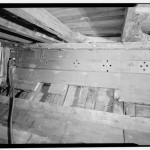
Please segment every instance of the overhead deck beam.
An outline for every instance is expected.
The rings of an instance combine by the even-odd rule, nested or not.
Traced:
[[[31,30],[17,24],[7,20],[3,18],[0,18],[0,28],[7,30],[11,32],[16,33],[23,36],[28,37],[34,40],[36,40],[40,42],[59,42],[59,41],[47,36],[47,35],[37,32],[35,32]]]
[[[118,50],[124,49],[128,50],[133,49],[149,49],[150,47],[150,42],[132,42],[120,43],[122,42],[110,43],[111,42],[107,43],[102,42],[100,43],[51,43],[53,44],[45,43],[28,44],[25,44],[21,46],[23,47],[37,48],[54,49],[60,49],[64,50],[62,49],[69,50],[109,50],[107,49],[111,50],[115,50],[120,49]]]
[[[41,8],[5,8],[5,10],[6,10],[34,24],[42,28],[47,31],[56,35],[60,38],[64,40],[65,41],[69,42],[78,43],[87,42],[85,43],[94,42],[115,42],[101,37],[89,37],[82,34],[81,33],[72,31],[70,28],[65,25],[59,20],[49,12],[45,9]]]
[[[28,43],[32,43],[32,41],[28,40],[18,37],[8,34],[1,32],[0,33],[0,38],[10,40],[16,42]]]
[[[141,29],[143,22],[144,21],[145,21],[150,14],[150,4],[148,7],[146,3],[146,6],[142,4],[139,5],[135,7],[131,7],[127,8],[126,13],[124,25],[122,36],[122,41],[125,42],[129,42],[144,41],[148,41],[150,40],[150,36],[147,34],[143,33],[142,29]]]

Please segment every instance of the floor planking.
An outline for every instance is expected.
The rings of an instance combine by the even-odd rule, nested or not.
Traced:
[[[58,127],[59,131],[63,129],[64,133],[62,131],[60,137],[56,136],[53,131],[53,136],[48,135],[52,138],[50,139],[44,139],[43,142],[44,143],[48,142],[53,143],[57,143],[58,141],[61,143],[84,142],[95,143],[95,142],[102,143],[111,143],[109,142],[120,143],[127,142],[141,144],[149,144],[148,137],[149,139],[149,134],[134,131],[132,132],[126,130],[125,134],[126,138],[126,140],[124,140],[123,135],[124,134],[123,130],[111,128],[107,126],[92,124],[89,123],[88,125],[80,123],[75,121],[67,123],[67,125],[62,122],[61,123],[62,127],[58,126],[57,125],[56,121],[54,119],[54,123]],[[114,94],[114,90],[112,89],[108,89],[92,87],[76,86],[71,86],[56,84],[47,84],[46,89],[44,84],[40,92],[44,94],[43,95],[47,94],[46,98],[49,99],[49,104],[55,104],[53,99],[53,101],[50,100],[52,96],[57,96],[63,95],[60,99],[61,103],[55,105],[60,105],[64,107],[65,101],[66,99],[67,101],[67,94],[72,99],[70,105],[69,103],[69,107],[81,107],[85,109],[92,109],[109,112],[120,114],[122,114],[123,108],[122,104],[121,102],[113,101]],[[148,117],[150,116],[149,111],[150,107],[149,106],[136,104],[136,110],[137,116],[143,116],[140,114],[147,114],[143,117]],[[38,140],[37,136],[40,136],[40,138],[44,138],[40,131],[40,135],[35,135],[34,132],[31,138],[31,142],[29,139],[28,143],[36,143]],[[4,122],[6,121],[7,117],[6,118],[8,109],[5,109],[1,114],[1,118],[4,118]],[[135,110],[134,112],[135,107],[133,105],[132,109],[134,115],[135,114]],[[140,140],[140,136],[141,137],[145,138],[145,141]],[[28,120],[28,116],[22,123],[24,123]],[[22,93],[21,95],[20,93],[20,97],[25,98]],[[17,118],[19,124],[19,120],[22,118],[20,114],[20,118]],[[127,107],[129,109],[125,111],[131,111],[132,110]],[[22,113],[26,116],[27,116],[26,112]],[[1,105],[0,105],[3,109],[5,107]],[[108,136],[109,134],[109,138],[104,138]],[[62,90],[62,87],[64,87],[64,90]],[[37,101],[41,102],[41,99]],[[129,106],[131,106],[131,103],[129,103]],[[82,126],[84,126],[84,129],[82,129]],[[97,130],[101,132],[97,133]],[[53,130],[56,128],[52,127]],[[27,95],[26,99],[29,96]],[[87,106],[87,102],[88,100],[88,104]],[[132,134],[132,138],[131,140],[131,136]],[[32,120],[31,123],[29,124],[32,124]],[[138,136],[138,138],[135,137]],[[49,96],[50,93],[50,98]],[[98,136],[99,138],[96,137]]]

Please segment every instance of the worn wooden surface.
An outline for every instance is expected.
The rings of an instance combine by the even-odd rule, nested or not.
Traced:
[[[61,116],[61,112],[65,118],[65,115],[69,120],[72,119],[76,119],[80,121],[91,122],[106,125],[123,129],[138,131],[149,133],[149,129],[148,131],[149,125],[149,119],[140,117],[132,117],[124,115],[116,114],[112,113],[93,110],[80,108],[68,107],[63,106],[49,105],[45,103],[41,103],[28,101],[16,99],[16,107],[18,107],[21,109],[23,109],[29,111],[35,118],[34,114],[38,113],[42,115],[49,113],[48,114],[54,113],[56,115]],[[33,110],[36,109],[36,111]],[[38,117],[38,115],[35,116]]]
[[[58,70],[69,70],[84,71],[103,72],[107,72],[128,73],[150,73],[150,68],[149,70],[150,62],[150,55],[149,50],[137,51],[139,50],[132,50],[128,51],[124,50],[118,50],[112,51],[114,50],[90,51],[89,50],[83,51],[72,51],[68,51],[50,50],[52,51],[45,50],[39,49],[41,50],[35,49],[30,50],[28,49],[19,49],[18,51],[14,51],[16,54],[16,66],[28,68]]]
[[[39,32],[35,32],[29,29],[19,25],[13,22],[12,22],[0,17],[0,26],[1,24],[0,28],[7,30],[14,33],[18,33],[18,34],[32,39],[40,42],[58,42],[58,41],[50,37],[49,37],[46,35]]]
[[[78,118],[76,113],[72,111],[69,107],[64,107],[63,105],[64,110],[59,112],[59,108],[55,107],[53,110],[53,106],[48,108],[49,111],[45,111],[41,106],[44,105],[51,106],[47,104],[41,103],[39,108],[38,109],[36,105],[29,104],[34,107],[32,109],[30,108],[26,105],[19,103],[21,102],[19,99],[18,103],[19,102],[15,108],[13,118],[14,138],[15,142],[18,143],[38,143],[36,142],[43,143],[122,143],[123,141],[123,136],[121,130],[116,128],[107,126],[102,124],[91,122],[82,118]],[[6,112],[5,115],[3,113],[0,120],[2,124],[3,121],[3,126],[5,126],[7,116]],[[8,105],[4,105],[0,111],[0,115],[4,109],[8,107]],[[73,118],[72,118],[73,113],[77,117]],[[6,134],[6,126],[4,131],[3,129],[4,134]],[[17,133],[14,131],[18,131]],[[107,137],[108,135],[109,133],[109,137]],[[6,137],[2,137],[7,139]],[[38,136],[39,138],[36,137]]]
[[[108,43],[103,42],[99,43],[51,43],[53,44],[45,43],[28,44],[23,44],[23,47],[38,48],[54,49],[58,49],[73,50],[71,49],[78,50],[76,49],[81,50],[109,50],[107,49],[112,50],[117,50],[115,49],[123,50],[121,49],[129,50],[136,49],[134,50],[140,49],[138,50],[145,49],[149,49],[150,45],[150,42],[146,41],[148,42],[123,42],[125,43],[117,42],[113,43],[107,42]]]
[[[149,145],[150,134],[149,133],[137,132],[133,131],[125,130],[124,134],[125,136],[125,143],[135,143],[141,145]],[[126,103],[125,107],[126,111],[125,111],[127,115],[129,115],[133,117],[138,116],[148,118],[150,118],[150,106],[148,105],[142,105],[130,103]]]
[[[148,41],[150,40],[150,36],[147,34],[143,33],[142,28],[141,30],[142,25],[144,22],[149,16],[150,9],[149,6],[146,6],[141,4],[134,7],[129,7],[126,11],[126,15],[125,20],[124,27],[122,35],[122,40],[123,42],[127,42],[144,41]]]

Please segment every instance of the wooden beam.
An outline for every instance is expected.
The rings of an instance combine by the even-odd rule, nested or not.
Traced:
[[[34,134],[30,132],[23,130],[19,129],[15,127],[12,132],[13,132],[13,141],[14,143],[12,144],[21,144],[36,143],[50,143],[50,139],[47,137],[39,136],[38,134]],[[8,145],[8,127],[6,126],[0,125],[0,138],[4,140]],[[0,144],[2,144],[1,142]]]
[[[43,34],[39,32],[35,32],[31,30],[17,24],[7,20],[3,18],[0,18],[0,28],[13,32],[14,33],[18,33],[16,34],[22,35],[24,36],[32,39],[35,40],[42,42],[51,42],[49,43],[54,42],[59,42],[59,41],[47,36],[48,35]]]
[[[91,86],[95,87],[112,88],[119,89],[120,93],[121,101],[125,101],[129,102],[150,104],[149,98],[150,96],[149,90],[150,88],[150,78],[149,74],[141,74],[117,73],[113,73],[105,72],[107,73],[101,72],[95,72],[75,71],[68,71],[52,70],[34,69],[28,68],[30,69],[16,68],[15,75],[14,79],[15,78],[19,79],[20,80],[24,80],[28,79],[30,81],[37,81],[47,83],[64,84],[82,86]]]
[[[150,123],[150,119],[139,117],[132,117],[125,115],[116,114],[107,112],[98,111],[94,110],[90,110],[81,108],[70,107],[51,105],[49,105],[45,103],[34,102],[25,100],[15,99],[16,110],[16,112],[18,108],[18,113],[17,113],[21,118],[21,114],[27,113],[26,116],[34,118],[34,121],[39,123],[42,118],[44,119],[43,121],[48,121],[48,117],[49,119],[53,116],[58,117],[62,117],[62,121],[63,119],[66,123],[67,120],[73,121],[71,120],[78,120],[78,122],[94,123],[99,124],[105,125],[122,129],[125,129],[130,130],[143,132],[150,133],[149,129]],[[3,103],[7,104],[9,98],[3,96],[1,97],[5,99],[5,103],[0,97],[0,102]],[[19,114],[19,113],[22,109],[22,113]],[[39,130],[40,128],[41,127],[37,128]],[[42,124],[41,125],[44,123],[42,121]]]
[[[135,73],[150,74],[150,55],[149,50],[144,50],[140,51],[136,50],[124,51],[126,50],[119,51],[121,50],[115,50],[115,52],[112,50],[90,51],[87,50],[83,51],[75,50],[77,51],[61,51],[55,50],[51,51],[47,51],[39,49],[30,50],[23,50],[19,49],[16,53],[17,56],[15,57],[16,61],[16,66],[21,68],[21,67],[37,69],[57,70],[66,71],[78,71],[97,72],[101,72],[122,73]]]
[[[85,42],[89,43],[90,42],[115,42],[104,38],[98,38],[90,37],[80,34],[82,33],[77,32],[73,32],[70,28],[65,25],[59,20],[49,12],[45,9],[41,8],[5,8],[5,10],[6,10],[34,24],[42,28],[47,31],[56,35],[60,38],[64,40],[64,41],[71,42],[77,42],[75,43]]]
[[[69,111],[64,111],[64,108],[68,108],[66,107],[61,107],[61,110],[60,108],[53,105],[56,111],[47,111],[46,109],[42,109],[43,106],[41,105],[41,109],[38,109],[35,105],[35,109],[31,107],[34,107],[34,104],[29,108],[24,107],[23,105],[19,105],[23,102],[24,104],[29,100],[23,100],[21,103],[20,99],[18,102],[15,100],[17,103],[14,110],[13,117],[13,129],[18,130],[18,138],[20,137],[21,138],[17,141],[16,139],[16,143],[19,143],[19,141],[22,141],[22,136],[24,140],[28,142],[27,143],[61,143],[122,143],[123,141],[123,136],[122,129],[121,129],[114,127],[103,125],[90,120],[88,122],[87,119],[86,119],[82,121],[79,116],[78,117],[79,113],[78,111],[77,116],[75,113],[71,113],[72,109],[69,108]],[[1,119],[0,117],[0,121],[5,127],[7,123],[8,107],[8,105],[6,104],[2,104],[1,102],[0,107],[1,107],[0,111]],[[19,131],[23,131],[24,134],[20,135],[19,136]],[[28,138],[25,138],[28,136],[28,133],[32,135]],[[36,102],[34,103],[36,104],[43,104],[38,102]],[[44,103],[45,104],[49,106],[52,104]],[[35,135],[39,137],[39,138],[34,137],[33,135]],[[72,119],[72,115],[74,116]],[[41,138],[41,140],[37,139]],[[82,112],[81,115],[82,117]]]
[[[21,46],[24,48],[40,48],[51,49],[49,50],[54,49],[60,49],[64,50],[62,49],[69,50],[120,50],[124,49],[127,50],[136,49],[134,50],[140,49],[138,50],[145,49],[149,49],[150,45],[150,42],[129,42],[123,43],[119,42],[113,43],[108,42],[106,43],[102,42],[100,43],[52,43],[54,44],[44,43],[29,44],[25,44]]]
[[[41,8],[4,8],[8,11],[34,24],[44,29],[49,32],[54,34],[68,42],[72,42],[74,41],[72,35],[73,37],[71,30],[63,24],[56,18],[47,11],[45,9]]]
[[[21,38],[8,34],[1,32],[0,33],[0,38],[13,41],[17,42],[26,43],[32,43],[32,41]]]
[[[126,11],[126,13],[124,25],[122,36],[122,41],[125,42],[131,42],[142,41],[140,42],[144,41],[148,41],[150,40],[150,36],[147,34],[143,33],[142,29],[141,29],[143,22],[143,21],[147,19],[150,13],[150,7],[146,5],[146,6],[141,4],[135,7],[129,7]]]

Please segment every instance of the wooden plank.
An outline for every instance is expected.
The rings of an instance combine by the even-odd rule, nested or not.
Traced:
[[[39,101],[39,98],[36,96],[39,96],[39,92],[41,91],[43,84],[44,83],[40,83],[38,82],[34,90],[31,94],[29,100],[38,101]],[[41,96],[42,96],[42,95],[41,94]]]
[[[150,105],[144,105],[136,104],[136,116],[141,117],[150,118]]]
[[[120,86],[120,76],[125,76],[124,79],[126,76],[126,74],[122,74],[122,75],[115,73],[109,73],[89,72],[70,71],[64,71],[52,70],[26,69],[20,68],[16,68],[15,74],[15,78],[20,80],[24,80],[28,78],[28,81],[37,81],[47,83],[62,84],[88,86],[98,87],[115,88],[119,88]],[[128,74],[129,79],[133,77],[139,79],[141,78],[142,80],[143,75],[138,75],[130,74],[129,76]],[[150,77],[145,75],[147,78],[147,79]]]
[[[89,22],[85,21],[79,21],[75,23],[74,22],[72,23],[73,22],[69,23],[65,23],[67,26],[73,30],[73,29],[75,30],[77,28],[84,27],[82,28],[90,27],[94,27],[92,28],[97,27],[102,27],[100,28],[107,27],[109,28],[110,27],[122,26],[123,22],[123,15],[119,16],[119,17],[117,16],[116,18],[104,20],[99,21],[98,19],[98,21],[94,21],[90,22],[90,25]]]
[[[4,64],[3,55],[3,49],[4,48],[0,47],[0,85],[2,81],[3,71],[3,62]]]
[[[47,43],[43,43],[29,44],[24,44],[23,47],[38,48],[54,49],[58,49],[73,50],[71,49],[77,50],[79,49],[80,50],[109,50],[107,49],[111,50],[115,50],[120,49],[118,50],[122,49],[129,50],[136,49],[134,50],[141,49],[149,49],[150,45],[150,42],[123,42],[125,43],[118,42],[114,43],[110,42],[106,43],[103,42],[99,43],[55,43],[57,44],[53,43],[51,44]]]
[[[13,22],[12,22],[0,17],[0,28],[10,31],[14,33],[16,33],[23,36],[27,37],[40,42],[58,42],[58,40],[56,40],[46,35],[39,32],[35,32],[29,29],[19,25]]]
[[[66,7],[68,8],[44,8],[46,9],[51,13],[58,18],[66,17],[79,16],[77,15],[83,16],[87,16],[94,15],[96,13],[103,14],[103,13],[107,14],[110,11],[124,9],[124,7],[97,7],[91,8],[93,7],[75,8],[70,8]]]
[[[53,104],[55,104],[55,105],[63,105],[63,103],[68,90],[68,85],[63,85],[63,86],[61,85],[62,89],[61,90],[59,90],[59,94],[56,95],[53,101]],[[52,84],[51,84],[52,85]],[[63,90],[62,89],[63,89]]]
[[[2,58],[3,62],[2,65],[3,65],[1,69],[2,69],[2,73],[3,79],[2,77],[3,82],[6,82],[7,74],[7,64],[10,57],[10,48],[6,47],[4,48],[2,48]]]
[[[63,94],[66,89],[67,85],[59,84],[51,84],[48,90],[48,93],[59,94]]]
[[[73,107],[69,107],[59,106],[49,105],[42,103],[35,102],[16,99],[15,98],[16,110],[22,109],[24,110],[20,110],[23,114],[25,112],[28,114],[25,116],[32,116],[35,118],[37,118],[37,120],[43,116],[42,118],[44,118],[45,115],[54,115],[59,117],[63,116],[64,119],[72,120],[76,120],[77,119],[79,121],[91,122],[99,124],[102,124],[123,129],[133,130],[136,131],[150,133],[149,128],[150,122],[148,118],[136,117],[132,117],[125,115],[116,114],[107,112],[103,112],[94,110],[78,108]],[[7,99],[4,103],[8,103]]]
[[[135,117],[136,115],[136,108],[135,110],[136,104],[132,103],[124,103],[124,112],[127,116],[128,115],[132,117]]]
[[[40,93],[38,93],[35,95],[33,100],[39,102],[44,94],[45,93],[38,92]],[[28,99],[29,99],[29,97],[25,98]],[[31,96],[30,95],[30,97],[31,97]]]
[[[23,118],[22,122],[21,117],[26,115],[27,116],[29,114],[25,114],[26,112],[22,110],[17,110],[17,114],[15,110],[13,120],[14,120],[13,129],[19,132],[18,135],[19,140],[15,140],[17,144],[18,143],[23,143],[23,140],[21,140],[22,136],[25,142],[25,138],[26,139],[26,143],[48,143],[46,142],[53,143],[71,143],[69,142],[76,143],[101,143],[105,142],[112,143],[120,143],[124,140],[122,140],[123,137],[121,133],[120,135],[120,129],[115,128],[90,122],[86,122],[75,120],[66,120],[64,117],[51,114],[47,115],[47,120],[44,116],[42,117],[40,113],[36,115],[40,116],[38,120],[32,116],[28,117],[31,118],[27,120]],[[24,129],[23,128],[23,120],[25,120],[25,125],[28,128]],[[31,127],[31,123],[28,121],[33,119],[34,123]],[[19,135],[19,134],[21,130],[25,134]],[[27,134],[25,133],[30,133],[28,134],[32,135],[27,138]],[[109,138],[105,138],[109,133]],[[19,111],[22,111],[23,113],[19,113]],[[20,125],[19,120],[20,121]]]
[[[129,102],[133,102],[149,104],[150,103],[149,98],[150,94],[148,89],[150,89],[150,84],[147,83],[150,81],[150,76],[147,74],[125,74],[127,73],[122,74],[116,73],[88,72],[64,71],[50,70],[46,70],[30,69],[16,68],[15,77],[16,78],[20,80],[24,80],[28,78],[29,81],[36,81],[48,83],[75,85],[84,86],[100,87],[107,88],[112,88],[119,89],[120,91],[120,101]]]
[[[34,48],[18,48],[18,47],[13,50],[13,51],[15,55],[16,61],[20,59],[19,58],[23,61],[27,59],[27,56],[30,60],[32,58],[33,63],[35,59],[38,59],[42,61],[46,60],[47,62],[51,60],[63,60],[67,59],[78,60],[86,60],[91,61],[89,60],[98,61],[107,60],[120,61],[118,60],[127,61],[150,61],[150,54],[148,48],[147,49],[139,50],[130,50],[128,51],[124,49],[122,50],[107,50],[109,49],[105,50],[104,49],[99,51],[97,50],[83,50],[85,51],[70,49],[72,50],[68,51],[66,49],[62,51],[60,49],[56,49],[46,50],[41,48],[37,49],[39,48],[32,49]],[[21,61],[20,62],[21,64]]]
[[[78,122],[74,121],[70,121],[69,123],[68,121],[68,125],[66,129],[66,130],[62,139],[62,143],[123,143],[123,135],[120,131],[122,130],[120,129],[119,129],[103,125],[90,123]]]
[[[67,93],[67,94],[64,101],[63,106],[72,106],[74,100],[74,96],[76,91],[76,86],[69,86]]]
[[[149,145],[150,143],[149,139],[150,137],[150,133],[149,133],[134,131],[125,130],[125,143],[135,143],[141,145]],[[148,106],[134,104],[132,103],[125,103],[125,109],[126,109],[125,113],[130,116],[132,117],[139,116],[145,118],[143,117],[148,117],[149,119],[150,115],[150,112],[149,114],[146,107]]]
[[[113,99],[114,101],[113,96],[113,90],[111,89],[105,89],[99,88],[97,98],[96,99],[95,110],[103,111],[108,112],[112,112],[113,104]]]
[[[57,22],[54,18],[54,17],[51,18],[52,15],[45,10],[41,8],[39,9],[33,8],[35,9],[24,8],[26,9],[17,8],[13,9],[9,8],[6,8],[4,9],[24,19],[24,20],[28,20],[27,21],[36,25],[42,28],[51,33],[55,34],[61,38],[63,38],[63,36],[58,32],[57,34],[57,31],[53,30],[52,26],[53,28],[55,23],[55,20],[58,25],[59,21]],[[51,22],[52,20],[52,23],[50,24],[48,24],[49,20]],[[46,17],[44,20],[43,14],[43,12],[45,17],[46,15]],[[25,10],[29,9],[28,10],[28,11]],[[36,12],[36,16],[35,14]]]
[[[95,107],[95,106],[97,95],[98,88],[94,87],[93,89],[93,87],[89,87],[86,101],[85,106],[86,109],[94,109]]]
[[[32,134],[32,133],[17,129],[13,129],[13,141],[14,139],[13,143],[14,142],[13,144],[19,144],[34,143],[49,143],[50,141],[47,137],[43,137],[36,134]],[[0,138],[6,142],[3,144],[8,144],[8,138],[7,129],[8,131],[7,127],[0,125],[0,131],[1,135],[0,133]],[[2,144],[1,141],[0,144]],[[35,141],[37,142],[34,142]]]
[[[0,32],[0,38],[12,41],[16,42],[27,43],[32,43],[32,41],[22,38],[20,38],[16,36],[11,35],[3,32]]]
[[[88,87],[81,87],[80,93],[77,106],[78,107],[84,108],[85,106],[86,101],[88,92]]]
[[[139,5],[141,6],[131,7],[132,8],[129,7],[126,11],[126,16],[124,26],[122,37],[122,41],[124,42],[128,42],[143,41],[148,41],[150,40],[150,36],[147,34],[143,33],[142,29],[141,28],[144,21],[145,20],[146,20],[149,15],[149,7],[144,7],[144,5]]]
[[[53,103],[53,102],[55,98],[56,94],[51,94],[49,93],[46,98],[45,101],[45,103]]]
[[[57,59],[43,58],[39,60],[38,58],[18,58],[17,66],[18,67],[33,68],[38,69],[42,69],[61,70],[68,70],[87,71],[107,72],[128,73],[142,73],[147,74],[145,73],[150,73],[150,61],[132,61],[114,60],[107,60],[109,59],[103,60],[105,59],[100,60],[96,60],[96,61],[91,58],[90,60],[86,60],[72,59],[67,59],[59,58]]]
[[[102,19],[105,20],[103,19],[107,20],[105,19],[111,19],[117,16],[125,15],[124,14],[124,8],[120,9],[112,10],[105,12],[97,12],[93,14],[93,13],[88,14],[88,15],[87,17],[87,13],[83,15],[84,14],[80,15],[71,15],[70,17],[70,15],[63,17],[58,17],[58,19],[62,21],[64,24],[69,23],[73,23],[86,21],[90,23],[90,22],[95,21],[102,21]]]
[[[114,104],[113,109],[113,113],[122,114],[124,114],[124,109],[123,104],[124,106],[123,102],[121,102],[115,101]]]
[[[18,89],[27,90],[35,91],[36,89],[36,85],[37,87],[38,82],[30,81],[30,82],[26,80],[15,80],[17,79],[13,80],[13,84],[14,88]]]
[[[46,9],[42,8],[17,8],[13,9],[9,8],[6,8],[4,9],[28,21],[38,26],[43,28],[43,29],[56,35],[60,38],[68,42],[77,42],[75,43],[82,42],[88,42],[86,43],[93,42],[99,42],[108,41],[109,43],[109,40],[105,40],[105,38],[96,38],[96,41],[95,38],[86,36],[78,32],[75,32],[71,30],[68,26],[64,24],[49,12]]]
[[[80,97],[81,90],[81,86],[77,86],[76,89],[76,91],[74,95],[74,99],[72,105],[70,106],[74,107],[77,107],[78,106],[78,102]]]

